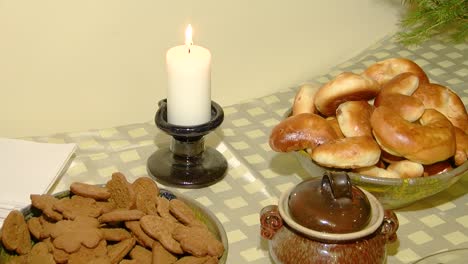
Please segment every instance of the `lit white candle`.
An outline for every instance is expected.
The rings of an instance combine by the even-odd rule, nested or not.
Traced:
[[[186,38],[185,45],[176,46],[168,50],[166,57],[168,80],[167,109],[167,119],[170,124],[182,126],[192,126],[202,124],[210,121],[211,117],[211,55],[208,49],[198,46],[192,44],[192,28],[190,24],[186,30]]]

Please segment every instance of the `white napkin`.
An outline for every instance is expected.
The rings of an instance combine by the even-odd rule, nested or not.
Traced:
[[[69,161],[76,149],[76,144],[61,144],[43,143],[14,139],[0,138],[0,225],[10,210],[23,208],[30,203],[30,194],[40,194],[47,193],[64,170]]]

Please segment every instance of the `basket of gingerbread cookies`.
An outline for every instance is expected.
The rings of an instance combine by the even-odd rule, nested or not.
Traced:
[[[302,167],[313,177],[319,177],[326,171],[347,171],[353,183],[371,192],[388,209],[400,208],[447,189],[462,177],[468,173],[468,117],[466,107],[457,93],[448,87],[431,81],[423,68],[413,61],[405,58],[392,58],[374,63],[362,72],[343,72],[323,85],[307,84],[300,86],[295,95],[291,109],[279,123],[272,129],[268,143],[274,151],[294,153]]]
[[[130,184],[123,173],[112,173],[112,178],[103,185],[93,185],[77,182],[71,184],[70,190],[53,195],[45,194],[31,194],[31,205],[21,211],[15,210],[10,212],[0,230],[0,264],[12,263],[122,263],[175,263],[179,264],[200,263],[209,264],[226,262],[228,247],[226,234],[221,224],[213,214],[196,201],[175,192],[159,188],[155,181],[147,177],[140,177]]]

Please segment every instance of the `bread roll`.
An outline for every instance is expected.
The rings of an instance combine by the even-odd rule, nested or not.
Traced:
[[[412,95],[419,86],[419,78],[414,74],[410,72],[405,72],[400,74],[399,74],[394,77],[389,81],[387,83],[383,84],[381,88],[380,93],[395,93],[407,95]]]
[[[305,84],[300,86],[298,91],[295,96],[292,109],[292,115],[296,115],[302,113],[316,113],[318,112],[314,105],[315,96],[320,87],[319,85],[309,84]]]
[[[375,166],[371,166],[369,167],[358,168],[353,171],[362,175],[377,177],[388,178],[400,178],[400,176],[394,171],[389,171],[384,168],[382,168]]]
[[[429,83],[431,84],[420,85],[418,89],[411,95],[419,99],[420,99],[426,108],[431,108],[435,109],[445,115],[450,121],[453,125],[468,133],[468,116],[467,111],[463,102],[457,94],[447,87],[437,84]]]
[[[379,162],[381,151],[379,146],[372,137],[364,136],[358,137],[351,137],[339,139],[321,145],[312,150],[311,157],[315,162],[323,166],[344,169],[349,169],[372,166]]]
[[[371,124],[375,138],[383,150],[395,156],[402,156],[409,160],[423,164],[430,164],[450,158],[455,154],[455,133],[453,127],[450,122],[444,115],[433,109],[426,109],[418,123],[412,123],[395,114],[393,110],[384,106],[380,106],[375,109],[371,117]]]
[[[426,109],[423,103],[418,98],[406,95],[395,93],[386,93],[382,95],[380,94],[376,97],[380,100],[374,100],[374,105],[377,107],[381,106],[385,106],[393,110],[395,114],[399,115],[406,120],[410,122],[417,121],[422,115]]]
[[[402,160],[390,164],[386,169],[390,172],[394,172],[399,175],[400,178],[412,178],[419,177],[423,176],[424,170],[424,168],[422,164],[415,162],[414,162],[407,160]]]
[[[461,165],[465,162],[467,161],[468,153],[468,135],[465,133],[460,129],[454,126],[455,130],[456,150],[454,157],[454,161],[456,166],[460,166]]]
[[[370,123],[370,117],[373,110],[373,106],[366,101],[348,101],[340,104],[336,111],[336,117],[338,121],[340,129],[345,137],[366,136],[372,137],[372,131]]]
[[[380,85],[384,85],[396,76],[402,73],[408,72],[412,73],[418,77],[420,84],[429,83],[429,79],[424,71],[421,67],[411,60],[404,58],[392,58],[377,62],[366,69],[362,74],[377,81]]]
[[[389,164],[400,161],[405,159],[405,158],[398,156],[393,155],[383,150],[382,151],[381,156],[381,160]]]
[[[442,173],[447,172],[453,169],[452,165],[451,164],[448,160],[444,160],[446,161],[443,161],[427,165],[423,165],[424,169],[424,173],[423,176],[429,176],[438,174]]]
[[[278,125],[274,127],[270,135],[269,144],[274,151],[281,152],[288,152],[312,148],[325,143],[336,139],[337,137],[336,133],[326,120],[318,115],[307,113],[303,113],[297,115],[291,116],[281,121]]]
[[[372,79],[349,72],[345,72],[340,74],[335,78],[320,88],[315,97],[315,106],[320,113],[326,116],[334,116],[339,105],[344,102],[349,101],[370,100],[376,96],[380,89],[378,83]]]
[[[337,135],[338,138],[343,138],[345,137],[342,132],[339,125],[338,121],[336,117],[327,117],[326,120],[334,130]]]

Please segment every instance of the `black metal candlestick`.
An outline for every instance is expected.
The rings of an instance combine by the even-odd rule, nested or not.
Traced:
[[[227,162],[224,156],[215,149],[210,147],[205,147],[204,140],[204,136],[218,127],[224,121],[224,114],[223,110],[218,104],[213,101],[211,103],[211,120],[203,124],[192,126],[179,126],[168,123],[167,118],[167,99],[159,101],[159,108],[155,117],[155,122],[158,128],[159,128],[173,137],[169,148],[159,149],[150,156],[147,162],[147,168],[150,175],[157,181],[163,184],[183,188],[199,188],[208,186],[217,182],[223,178],[227,169]]]

